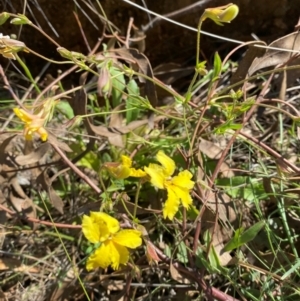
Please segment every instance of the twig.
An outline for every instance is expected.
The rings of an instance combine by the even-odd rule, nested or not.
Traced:
[[[15,93],[14,92],[7,79],[6,75],[5,75],[1,64],[0,67],[0,73],[2,77],[5,84],[5,86],[9,91],[16,102],[21,108],[25,109],[22,103]]]
[[[60,155],[63,160],[78,176],[83,180],[92,188],[93,188],[96,193],[100,194],[101,192],[100,188],[92,182],[90,178],[85,175],[76,165],[71,162],[71,161],[56,144],[51,144],[55,151]]]

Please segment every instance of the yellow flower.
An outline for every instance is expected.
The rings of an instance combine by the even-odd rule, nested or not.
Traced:
[[[88,271],[100,267],[104,269],[111,265],[114,270],[117,270],[120,264],[126,264],[129,259],[129,252],[127,248],[133,249],[139,247],[142,243],[141,232],[136,230],[120,230],[119,222],[114,218],[103,212],[91,212],[90,216],[84,215],[82,223],[82,230],[85,237],[92,243],[101,243],[100,247],[88,258],[86,265]]]
[[[38,108],[37,113],[31,113],[23,109],[17,108],[13,109],[17,117],[22,120],[25,124],[24,131],[24,135],[26,140],[32,140],[33,135],[36,131],[40,136],[42,141],[46,141],[48,137],[48,134],[44,127],[47,122],[51,120],[55,106],[58,101],[53,99],[49,98]]]
[[[143,171],[144,170],[132,168],[132,161],[129,156],[122,155],[121,158],[121,163],[110,162],[106,163],[105,162],[105,166],[114,177],[118,179],[124,179],[130,177],[144,177],[148,175]]]
[[[149,175],[151,179],[151,183],[156,187],[160,189],[167,189],[168,197],[164,205],[163,212],[164,218],[168,217],[171,221],[179,208],[180,200],[184,207],[188,209],[192,203],[192,199],[190,195],[190,190],[194,187],[194,183],[195,182],[191,181],[192,175],[187,169],[179,173],[177,176],[171,177],[175,170],[175,162],[161,151],[159,151],[156,157],[161,164],[161,165],[154,164],[150,164],[149,167],[144,168],[145,172]]]
[[[45,119],[46,118],[42,118],[38,115],[35,115],[28,112],[22,109],[17,108],[13,108],[14,112],[25,124],[24,131],[24,135],[26,140],[32,140],[34,132],[37,132],[40,136],[42,141],[46,141],[48,137],[48,134],[44,127]]]
[[[221,23],[230,23],[237,15],[239,11],[239,9],[237,5],[231,3],[227,5],[214,8],[206,8],[201,18],[201,21],[203,21],[207,18],[208,18],[212,19],[215,23],[222,26],[223,24]]]

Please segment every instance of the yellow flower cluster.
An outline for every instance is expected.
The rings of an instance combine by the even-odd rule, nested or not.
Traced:
[[[127,248],[133,249],[139,247],[142,243],[141,232],[136,230],[120,230],[119,222],[114,218],[102,212],[91,212],[90,216],[84,215],[82,223],[82,229],[85,236],[92,244],[100,243],[100,245],[92,255],[87,259],[86,267],[88,271],[99,267],[106,268],[109,266],[116,270],[120,264],[126,264],[129,259],[129,252]],[[129,177],[141,177],[150,179],[151,184],[159,189],[166,189],[168,196],[163,209],[163,217],[172,220],[178,210],[180,203],[187,209],[192,203],[192,199],[189,192],[194,188],[194,183],[191,179],[193,175],[187,170],[182,171],[176,176],[172,177],[175,170],[175,162],[163,152],[159,151],[156,157],[160,165],[150,163],[148,167],[144,167],[144,171],[140,169],[136,169],[132,167],[132,160],[126,156],[121,156],[121,163],[106,163],[105,166],[113,176],[119,179],[123,179]]]
[[[149,164],[149,167],[144,167],[144,171],[140,169],[136,169],[132,167],[132,160],[128,157],[123,155],[121,158],[121,163],[106,163],[105,166],[114,177],[118,179],[122,179],[130,177],[150,177],[150,181],[152,185],[159,189],[166,189],[168,196],[163,209],[163,217],[172,220],[178,210],[180,203],[180,201],[187,210],[192,203],[192,199],[189,192],[194,188],[194,183],[191,179],[193,175],[187,170],[182,171],[176,176],[172,178],[176,167],[175,162],[162,151],[159,151],[156,156],[157,160],[162,165],[154,164]]]

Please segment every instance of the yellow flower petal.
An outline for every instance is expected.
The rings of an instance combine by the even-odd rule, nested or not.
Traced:
[[[113,234],[119,231],[120,227],[118,220],[103,212],[91,212],[90,215],[97,223],[104,223],[107,228],[109,233],[112,234]]]
[[[147,173],[140,169],[138,169],[130,168],[130,176],[133,177],[143,177],[147,176]]]
[[[83,216],[82,225],[82,229],[83,233],[88,240],[93,243],[103,242],[109,238],[111,234],[112,234],[116,233],[119,229],[119,223],[117,220],[102,212],[92,212],[91,211],[90,216],[85,215]]]
[[[172,189],[178,198],[179,199],[181,200],[183,206],[187,209],[189,208],[189,207],[192,203],[192,199],[191,197],[188,189],[182,188],[178,186],[174,186],[173,184]]]
[[[112,261],[111,257],[112,253],[111,243],[109,242],[107,243],[103,243],[88,259],[86,265],[86,269],[89,271],[96,268],[100,267],[104,269],[108,267],[111,263]]]
[[[123,155],[121,157],[122,165],[123,165],[127,167],[131,167],[132,165],[132,161],[130,157]]]
[[[141,234],[141,232],[136,230],[131,230],[127,229],[129,230],[122,230],[116,234],[115,235],[112,240],[116,244],[118,244],[125,247],[132,248],[132,249],[135,248],[139,247],[142,243]]]
[[[168,218],[167,217],[171,220],[173,220],[174,216],[178,210],[179,205],[180,203],[179,199],[176,194],[171,185],[169,185],[167,186],[168,198],[164,204],[163,213],[164,218]]]
[[[48,137],[48,133],[47,132],[44,128],[45,119],[41,118],[37,115],[34,115],[22,109],[17,108],[13,108],[14,112],[20,120],[21,119],[25,124],[24,131],[25,139],[28,140],[32,140],[34,132],[37,132],[40,136],[42,140],[42,141],[46,141]]]
[[[82,230],[85,237],[92,243],[96,243],[100,242],[100,228],[98,224],[99,223],[96,223],[94,219],[89,216],[85,215],[84,214],[82,221]]]
[[[42,127],[38,129],[37,132],[40,136],[42,141],[47,141],[48,137],[48,134],[46,130]]]
[[[120,264],[125,264],[128,262],[129,258],[129,252],[126,247],[122,246],[116,244],[111,241],[105,241],[88,259],[86,265],[87,270],[89,271],[96,268],[100,267],[104,269],[111,265],[111,266],[114,270],[118,269]]]
[[[192,181],[191,180],[192,176],[193,176],[188,170],[184,170],[177,175],[179,176],[174,176],[172,180],[172,184],[173,184],[180,187],[188,189],[192,189],[193,188],[195,183]]]
[[[105,165],[106,167],[113,176],[117,179],[124,179],[129,177],[131,172],[131,169],[127,166],[122,165],[121,163],[117,163],[113,165],[113,163],[109,163]]]
[[[112,262],[111,264],[113,269],[117,270],[119,266],[119,264],[127,264],[127,263],[129,259],[129,252],[127,248],[123,246],[116,244],[112,243],[113,247],[114,246],[112,254],[116,254],[113,256],[112,257]]]
[[[16,108],[13,109],[13,110],[17,117],[21,120],[26,123],[32,122],[33,118],[33,115],[29,113],[22,109]]]
[[[162,151],[159,151],[156,157],[157,159],[161,164],[164,168],[165,176],[168,177],[169,177],[174,173],[175,169],[175,162]]]
[[[156,164],[149,164],[149,166],[144,168],[145,172],[150,176],[152,185],[160,189],[164,189],[164,183],[166,176],[165,176],[163,167],[160,166]]]

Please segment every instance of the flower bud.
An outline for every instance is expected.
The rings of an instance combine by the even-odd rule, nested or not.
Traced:
[[[237,15],[239,11],[239,9],[237,5],[231,3],[227,5],[214,8],[207,8],[203,14],[201,18],[201,21],[203,21],[207,18],[209,18],[215,22],[217,24],[223,26],[222,22],[223,23],[230,23]]]
[[[99,76],[97,84],[98,92],[100,96],[110,96],[112,88],[112,83],[111,76],[107,67],[104,67],[100,69],[100,71]]]

